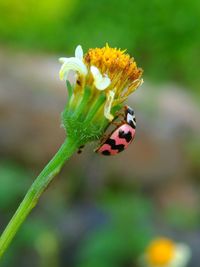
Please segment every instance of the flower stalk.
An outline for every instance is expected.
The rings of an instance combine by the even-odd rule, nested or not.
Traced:
[[[66,160],[70,158],[74,152],[78,149],[79,145],[76,140],[68,138],[66,140],[50,162],[46,166],[36,179],[30,188],[27,193],[16,212],[7,226],[0,238],[0,259],[11,242],[19,228],[24,221],[28,215],[38,202],[39,198],[44,191],[55,176],[58,174]]]

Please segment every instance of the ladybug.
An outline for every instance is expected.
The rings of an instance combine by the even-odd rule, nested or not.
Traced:
[[[135,135],[136,129],[136,121],[135,114],[133,110],[133,109],[128,106],[125,106],[124,109],[123,119],[119,124],[113,123],[118,126],[111,132],[107,138],[102,141],[100,145],[95,151],[96,152],[103,155],[115,155],[127,148],[129,144],[133,141]],[[117,119],[119,116],[118,114]]]

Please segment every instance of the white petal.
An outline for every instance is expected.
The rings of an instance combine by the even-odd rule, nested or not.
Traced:
[[[111,82],[109,78],[107,77],[106,77],[102,78],[102,79],[95,82],[95,84],[96,88],[100,90],[104,90],[109,86]]]
[[[183,244],[178,244],[177,243],[176,248],[175,254],[172,260],[167,266],[168,267],[186,267],[190,259],[191,255],[191,251],[189,247],[187,245]]]
[[[64,57],[60,57],[62,58],[59,58],[59,62],[61,63],[65,63],[66,60],[67,62],[68,58]]]
[[[83,50],[81,46],[82,45],[78,45],[75,50],[75,57],[81,59],[79,60],[83,60]]]
[[[93,75],[93,77],[100,75],[101,75],[101,74],[98,68],[94,66],[90,66],[92,67],[90,69]]]
[[[61,58],[61,60],[65,60],[64,61],[63,65],[62,65],[59,73],[61,81],[62,79],[66,80],[69,71],[72,70],[76,71],[82,75],[84,75],[84,77],[87,73],[87,68],[85,64],[79,59],[74,57],[70,57],[72,58]]]
[[[107,99],[104,107],[104,116],[110,121],[112,121],[114,117],[113,116],[110,112],[112,107],[112,104],[114,99],[114,95],[115,95],[114,91],[109,91],[107,95]]]
[[[93,66],[92,65],[90,69],[94,79],[94,84],[97,89],[102,90],[106,89],[110,84],[111,82],[110,78],[109,78],[105,73],[103,77],[102,75],[97,67]]]

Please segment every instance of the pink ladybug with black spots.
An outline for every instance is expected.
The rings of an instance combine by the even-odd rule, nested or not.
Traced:
[[[133,140],[135,136],[136,128],[136,121],[135,114],[133,110],[133,109],[128,106],[124,106],[124,118],[121,122],[109,135],[106,140],[102,141],[100,145],[95,151],[100,154],[105,155],[115,155],[122,151],[126,149]]]

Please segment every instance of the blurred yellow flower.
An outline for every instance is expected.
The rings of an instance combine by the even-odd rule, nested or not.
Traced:
[[[169,239],[164,237],[160,237],[152,241],[147,248],[144,254],[141,256],[140,261],[141,266],[148,267],[186,267],[190,258],[191,254],[190,249],[187,245],[180,243],[176,243],[173,241]]]

